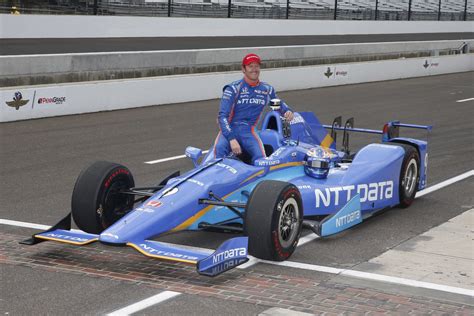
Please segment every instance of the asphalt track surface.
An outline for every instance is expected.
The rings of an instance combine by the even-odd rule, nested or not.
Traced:
[[[124,164],[132,170],[137,185],[153,184],[175,171],[192,169],[191,161],[181,159],[150,165],[143,162],[182,154],[187,145],[208,149],[217,134],[215,119],[218,108],[218,99],[189,103],[7,123],[0,124],[0,176],[1,180],[0,218],[41,224],[52,225],[69,211],[71,194],[75,180],[81,169],[96,160],[108,160]],[[385,121],[396,119],[406,123],[431,124],[435,127],[429,139],[429,186],[474,169],[473,123],[474,111],[473,101],[459,103],[455,101],[474,97],[473,72],[457,74],[335,87],[283,92],[278,95],[298,111],[314,111],[323,122],[330,123],[335,116],[355,117],[356,127],[380,129]],[[474,182],[472,177],[417,199],[409,209],[392,209],[336,236],[316,240],[298,248],[291,258],[292,261],[341,268],[354,268],[411,238],[439,225],[473,207]],[[156,294],[161,290],[152,286],[105,278],[89,278],[76,273],[72,270],[58,272],[12,264],[0,264],[2,280],[1,312],[13,314],[27,314],[34,310],[38,314],[62,314],[66,310],[73,314],[99,314],[109,312]],[[207,297],[185,294],[144,310],[148,313],[183,314],[257,314],[269,307],[237,301],[223,301],[211,295]],[[327,274],[257,263],[250,271],[260,275],[300,277],[319,282],[348,282]],[[201,232],[187,232],[160,239],[174,243],[215,249],[221,242],[233,235]],[[20,240],[35,232],[31,229],[0,225],[0,234],[12,234]],[[396,291],[422,296],[426,294],[416,290],[370,283],[369,287],[387,292]],[[354,136],[351,141],[355,150],[366,142],[379,141],[375,136]],[[142,260],[159,268],[164,263],[151,259]],[[106,247],[112,253],[123,250],[113,247]],[[69,253],[75,251],[75,247],[63,246]],[[424,137],[423,131],[408,135]]]
[[[177,50],[223,48],[305,45],[337,44],[348,43],[425,41],[474,39],[474,32],[469,33],[432,33],[408,34],[349,35],[305,36],[260,36],[230,37],[161,37],[131,38],[66,38],[54,39],[50,38],[38,39],[0,39],[0,55],[17,55],[75,53],[98,52],[132,51]]]

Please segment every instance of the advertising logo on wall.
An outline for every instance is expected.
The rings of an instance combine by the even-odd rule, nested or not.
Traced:
[[[324,71],[324,75],[328,78],[329,78],[334,74],[331,70],[331,67],[328,67],[326,71],[325,73]]]
[[[439,60],[437,59],[426,59],[423,64],[423,67],[426,69],[431,68],[435,68],[439,67]]]
[[[323,75],[329,79],[334,79],[348,76],[348,70],[340,67],[327,67],[327,70],[323,73],[325,74]]]
[[[58,104],[56,105],[62,104],[66,102],[66,97],[62,96],[63,97],[58,97],[54,96],[56,97],[39,97],[38,100],[37,104]]]
[[[11,101],[7,101],[5,102],[8,106],[16,109],[17,110],[21,109],[19,108],[27,104],[31,100],[27,99],[24,99],[22,94],[20,91],[16,91],[18,92],[15,92]]]

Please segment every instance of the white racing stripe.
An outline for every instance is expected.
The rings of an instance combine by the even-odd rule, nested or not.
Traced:
[[[458,103],[460,103],[469,101],[473,101],[474,99],[474,98],[469,98],[465,99],[455,101]]]
[[[177,296],[182,294],[181,293],[172,291],[165,291],[158,294],[123,308],[115,311],[111,313],[107,314],[107,316],[120,316],[129,315],[137,312],[157,304]]]
[[[175,160],[184,158],[187,156],[185,155],[180,155],[176,156],[165,158],[160,159],[151,161],[144,162],[147,164],[155,164],[163,162]],[[206,150],[201,152],[204,154],[205,154],[209,152],[209,150]]]

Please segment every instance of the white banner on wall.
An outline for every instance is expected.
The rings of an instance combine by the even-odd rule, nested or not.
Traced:
[[[126,80],[100,81],[94,82],[7,88],[0,89],[0,122],[5,122],[46,117],[140,107],[220,98],[224,85],[241,77],[241,72],[216,73],[167,76]],[[397,79],[470,71],[474,70],[474,53],[464,55],[455,55],[432,58],[416,58],[344,64],[271,69],[263,69],[262,80],[270,82],[278,91],[294,90]]]

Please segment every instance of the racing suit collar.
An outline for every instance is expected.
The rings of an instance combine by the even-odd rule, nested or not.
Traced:
[[[255,87],[259,85],[260,83],[259,79],[256,83],[255,83],[248,81],[246,77],[243,78],[243,79],[245,83],[251,87]]]

